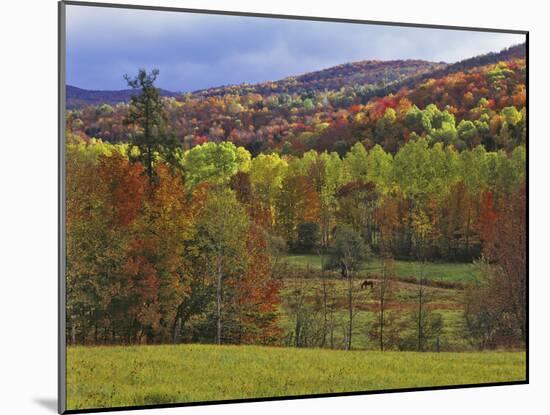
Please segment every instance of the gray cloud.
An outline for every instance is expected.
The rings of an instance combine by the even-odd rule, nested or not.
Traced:
[[[227,84],[272,80],[325,68],[346,62],[370,59],[420,59],[451,62],[506,47],[524,41],[523,35],[356,24],[305,21],[153,11],[74,6],[67,6],[67,83],[89,89],[121,89],[126,87],[122,74],[133,74],[141,67],[149,69],[156,68],[160,70],[158,85],[166,89],[186,91]]]

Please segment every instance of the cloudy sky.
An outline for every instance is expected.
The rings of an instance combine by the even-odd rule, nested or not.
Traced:
[[[495,51],[524,41],[524,35],[398,27],[374,25],[304,21],[157,11],[121,9],[69,5],[66,10],[67,32],[67,84],[89,89],[125,89],[124,73],[135,74],[138,68],[159,69],[161,73],[156,85],[172,91],[191,91],[209,87],[246,82],[251,83],[277,79],[321,69],[348,62],[371,59],[418,59],[451,62],[491,51]]]

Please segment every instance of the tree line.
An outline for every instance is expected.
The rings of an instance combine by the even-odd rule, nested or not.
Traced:
[[[252,157],[249,151],[230,142],[208,142],[185,151],[166,127],[166,115],[154,83],[157,73],[147,74],[143,71],[128,83],[142,92],[133,98],[126,122],[134,131],[127,144],[114,144],[68,134],[67,153],[67,336],[70,343],[206,342],[272,344],[282,343],[278,317],[281,298],[280,258],[282,251],[318,253],[327,257],[326,269],[339,269],[348,282],[349,312],[348,349],[352,345],[353,306],[352,274],[361,260],[369,251],[384,259],[384,266],[391,270],[391,258],[465,260],[471,261],[484,254],[487,261],[485,288],[495,299],[487,303],[474,296],[483,290],[472,290],[465,316],[476,341],[489,345],[524,334],[524,301],[525,273],[520,271],[525,223],[509,217],[520,214],[524,200],[525,148],[520,145],[510,151],[488,151],[481,145],[459,151],[451,144],[434,143],[425,137],[412,138],[394,154],[377,145],[368,150],[358,142],[343,156],[335,152],[308,151],[300,157],[273,152]],[[425,332],[438,327],[420,302],[417,318],[419,350]],[[386,319],[382,312],[376,329],[383,334]],[[298,327],[294,341],[299,346],[304,332]]]
[[[281,154],[300,156],[309,150],[336,152],[343,157],[356,142],[361,142],[368,150],[377,144],[393,154],[410,139],[425,137],[432,143],[452,144],[457,149],[471,149],[481,143],[490,151],[502,149],[510,151],[518,145],[525,144],[526,111],[525,60],[512,57],[508,60],[466,68],[450,66],[454,71],[448,74],[447,70],[429,79],[404,78],[416,82],[382,96],[372,96],[372,90],[380,87],[375,83],[362,83],[336,88],[293,88],[286,92],[270,84],[260,89],[242,85],[222,88],[213,95],[190,94],[163,100],[167,123],[181,147],[188,149],[206,142],[232,141],[237,147],[244,147],[254,156],[264,152],[277,152]],[[115,105],[102,104],[69,111],[66,124],[68,131],[84,138],[96,137],[111,142],[128,142],[134,132],[132,124],[123,123],[134,104],[119,103]],[[391,63],[397,68],[408,65],[405,61]],[[384,72],[376,70],[379,79]]]

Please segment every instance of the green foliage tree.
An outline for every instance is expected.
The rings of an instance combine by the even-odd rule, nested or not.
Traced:
[[[381,194],[385,194],[390,190],[392,182],[392,170],[393,158],[391,153],[386,153],[381,146],[377,144],[369,151],[366,161],[367,174],[366,175],[366,180],[375,184],[377,191]]]
[[[248,224],[246,212],[231,190],[224,188],[214,187],[209,194],[202,211],[198,226],[198,246],[203,250],[206,263],[205,267],[211,277],[216,288],[216,332],[215,339],[216,343],[221,344],[223,340],[224,297],[228,297],[226,282],[231,278],[237,278],[244,273],[246,265],[246,235]]]
[[[273,221],[275,214],[275,204],[282,187],[282,183],[288,167],[288,162],[277,154],[268,154],[270,155],[261,154],[252,160],[250,168],[251,183],[255,193],[257,195],[261,208],[269,213],[271,225]]]
[[[417,197],[430,193],[434,176],[433,167],[430,162],[430,151],[428,141],[422,137],[417,140],[408,142],[396,155],[394,159],[393,172],[394,178],[406,196]]]
[[[363,181],[367,181],[368,171],[368,154],[363,144],[359,143],[354,144],[354,145],[346,155],[344,159],[344,164],[347,171],[352,179],[357,181],[361,180]]]
[[[406,127],[411,131],[416,133],[420,135],[426,134],[430,132],[432,128],[431,120],[427,113],[421,110],[414,104],[413,107],[406,113],[404,121]]]
[[[303,222],[298,225],[297,236],[297,240],[295,244],[295,250],[299,252],[309,253],[313,252],[319,246],[320,238],[320,228],[318,223],[314,222]]]
[[[473,148],[481,143],[481,139],[480,135],[477,130],[476,126],[473,121],[467,120],[462,120],[458,125],[457,130],[458,138],[468,145],[469,148]]]
[[[249,169],[251,157],[250,153],[242,147],[237,148],[233,143],[229,142],[215,143],[210,142],[197,146],[185,152],[182,157],[181,164],[184,172],[186,185],[191,189],[198,184],[205,182],[217,185],[227,184],[230,178],[239,171],[246,171]]]

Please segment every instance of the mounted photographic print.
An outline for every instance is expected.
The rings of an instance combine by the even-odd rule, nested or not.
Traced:
[[[528,32],[519,31],[122,5],[69,2],[59,2],[60,156],[60,288],[59,411],[63,413],[282,399],[527,383],[528,320],[527,181],[527,84]]]

